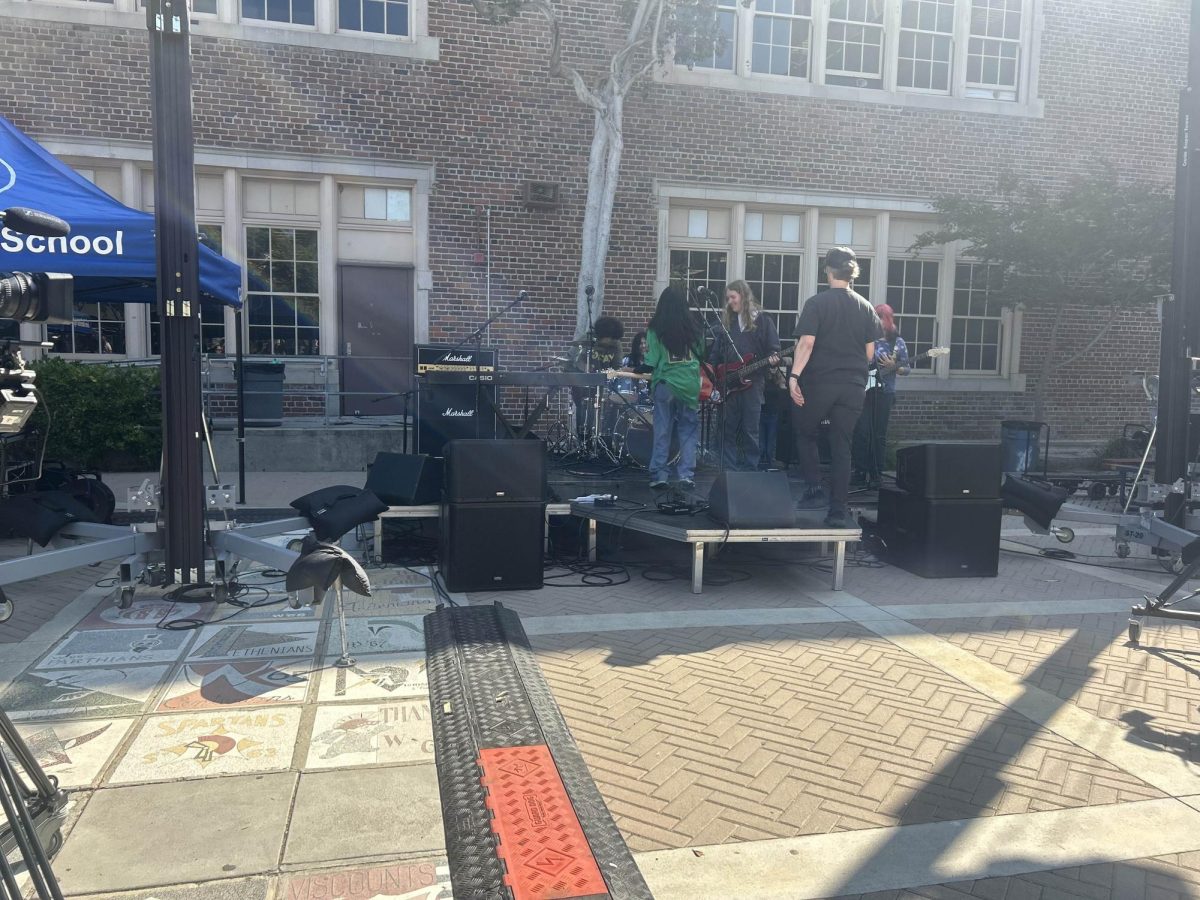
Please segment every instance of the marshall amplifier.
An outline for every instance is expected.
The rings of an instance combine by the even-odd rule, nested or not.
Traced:
[[[496,390],[495,386],[485,386],[478,393],[475,385],[428,385],[418,380],[416,453],[441,458],[446,441],[458,439],[495,439],[497,432],[495,416]],[[498,365],[498,353],[495,348],[455,347],[448,345],[416,344],[414,356],[415,373],[419,376],[432,372],[474,372],[477,364],[481,373],[494,373]]]
[[[423,384],[418,388],[416,453],[441,458],[447,441],[463,439],[496,439],[497,430],[495,413],[496,391],[495,386],[457,385],[433,385]],[[483,407],[477,410],[477,401]]]
[[[414,356],[414,374],[422,375],[428,372],[455,371],[474,371],[476,364],[476,354],[479,354],[479,371],[486,373],[496,372],[498,364],[498,351],[494,348],[461,347],[456,349],[449,345],[430,345],[416,344]]]

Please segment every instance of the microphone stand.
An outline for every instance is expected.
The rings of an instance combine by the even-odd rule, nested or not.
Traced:
[[[714,314],[717,326],[727,342],[735,360],[740,360],[741,356],[731,335],[723,322],[721,311],[710,304],[712,290],[701,285],[697,290],[697,295],[703,304],[706,311]],[[725,399],[722,391],[721,401],[718,405],[717,425],[719,433],[718,445],[719,471],[725,471],[726,465],[724,450],[726,437],[725,426]],[[714,378],[714,390],[722,390],[724,386],[717,384]],[[714,338],[714,346],[720,341],[719,336]],[[711,325],[707,328],[712,334],[713,330]],[[717,371],[712,369],[714,377]]]
[[[473,356],[475,373],[476,395],[475,435],[479,440],[482,414],[483,398],[481,374],[481,353],[483,337],[488,328],[520,303],[528,298],[528,291],[521,290],[514,300],[489,317],[469,335],[457,343],[447,352],[452,353],[470,344],[474,345]],[[496,411],[493,403],[489,401],[489,405],[494,416]]]

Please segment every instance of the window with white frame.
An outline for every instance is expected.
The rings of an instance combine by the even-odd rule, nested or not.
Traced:
[[[220,305],[203,303],[201,307],[201,352],[210,355],[224,355],[226,351],[224,308]],[[197,225],[199,242],[217,253],[222,253],[223,241],[222,226],[218,224],[202,223]],[[157,305],[152,303],[149,307],[149,345],[151,355],[160,355],[161,347],[160,317]]]
[[[344,31],[358,31],[384,35],[407,37],[410,33],[410,3],[406,0],[338,0],[338,29]]]
[[[831,0],[826,45],[825,81],[829,84],[841,84],[859,87],[881,88],[883,83],[884,28],[883,24],[884,0]]]
[[[753,90],[756,79],[764,90],[810,93],[814,84],[869,90],[855,97],[868,100],[876,89],[885,103],[887,96],[911,94],[940,95],[964,101],[964,108],[974,108],[968,101],[985,100],[1036,105],[1027,83],[1035,67],[1030,54],[1034,18],[1030,9],[1042,0],[754,0],[750,3],[720,0],[719,27],[727,39],[720,52],[691,66],[735,78]],[[684,66],[676,67],[678,79],[688,81]]]
[[[856,254],[860,275],[852,284],[852,289],[866,300],[871,301],[871,288],[872,258]],[[821,290],[829,288],[827,274],[823,265],[819,265],[820,271],[818,281]],[[823,258],[824,252],[819,255]]]
[[[940,265],[939,261],[920,259],[889,259],[888,263],[886,292],[888,304],[894,312],[897,327],[904,338],[910,354],[914,357],[929,350],[936,345],[939,304],[939,285]],[[913,369],[927,371],[933,368],[933,360],[925,359],[915,364]]]
[[[320,351],[320,306],[317,229],[248,224],[245,229],[247,282],[246,303],[248,350],[253,355],[289,356],[319,355]]]
[[[696,297],[696,288],[703,287],[711,290],[718,299],[722,298],[727,281],[728,255],[727,251],[693,250],[674,250],[670,251],[670,281],[672,285],[684,290],[695,308],[703,307]]]
[[[752,33],[751,71],[755,73],[805,78],[809,78],[812,22],[812,0],[755,0],[754,5]]]
[[[264,20],[269,22],[311,26],[315,26],[316,21],[315,8],[315,0],[240,0],[241,18],[245,20]]]
[[[126,327],[125,306],[124,302],[88,302],[77,293],[74,308],[74,320],[71,325],[56,324],[46,325],[47,339],[53,344],[52,353],[67,354],[122,355],[126,353]]]
[[[759,253],[747,252],[745,259],[745,279],[750,286],[764,311],[773,317],[779,334],[786,336],[791,335],[800,306],[803,265],[803,255],[796,253]]]
[[[956,265],[950,348],[950,371],[983,374],[998,374],[1001,366],[1001,341],[1003,321],[1001,304],[990,295],[999,285],[1002,273],[1000,266],[958,261]]]

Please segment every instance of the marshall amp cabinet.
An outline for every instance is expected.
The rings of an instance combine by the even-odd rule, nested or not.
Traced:
[[[478,388],[473,384],[429,384],[418,376],[416,453],[441,458],[446,442],[457,439],[491,439],[496,437],[495,403],[497,389],[492,384]],[[434,345],[416,345],[414,356],[415,375],[421,376],[436,372],[454,372],[473,373],[476,369],[476,353],[480,373],[495,373],[498,365],[498,354],[495,348],[457,347]]]

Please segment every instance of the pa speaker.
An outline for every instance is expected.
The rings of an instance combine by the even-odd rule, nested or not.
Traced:
[[[882,487],[879,492],[877,532],[887,545],[888,563],[926,578],[958,577],[995,577],[998,571],[1002,502],[998,499],[944,500],[922,498],[897,489]]]
[[[426,455],[411,455],[386,452],[378,452],[368,472],[365,488],[390,505],[420,505],[437,503],[441,500],[442,482],[441,461]]]
[[[455,440],[446,445],[446,503],[517,502],[543,503],[546,495],[546,445],[540,440]]]
[[[720,472],[710,492],[708,513],[711,518],[732,529],[755,528],[789,528],[795,526],[795,513],[786,472],[746,472]]]
[[[1001,449],[998,443],[964,443],[929,443],[903,448],[897,452],[897,486],[915,496],[930,499],[996,499],[999,495],[1001,476]]]
[[[540,589],[543,585],[543,547],[545,523],[545,505],[540,503],[485,503],[471,504],[447,503],[442,510],[439,564],[447,590],[458,592],[519,589]]]

